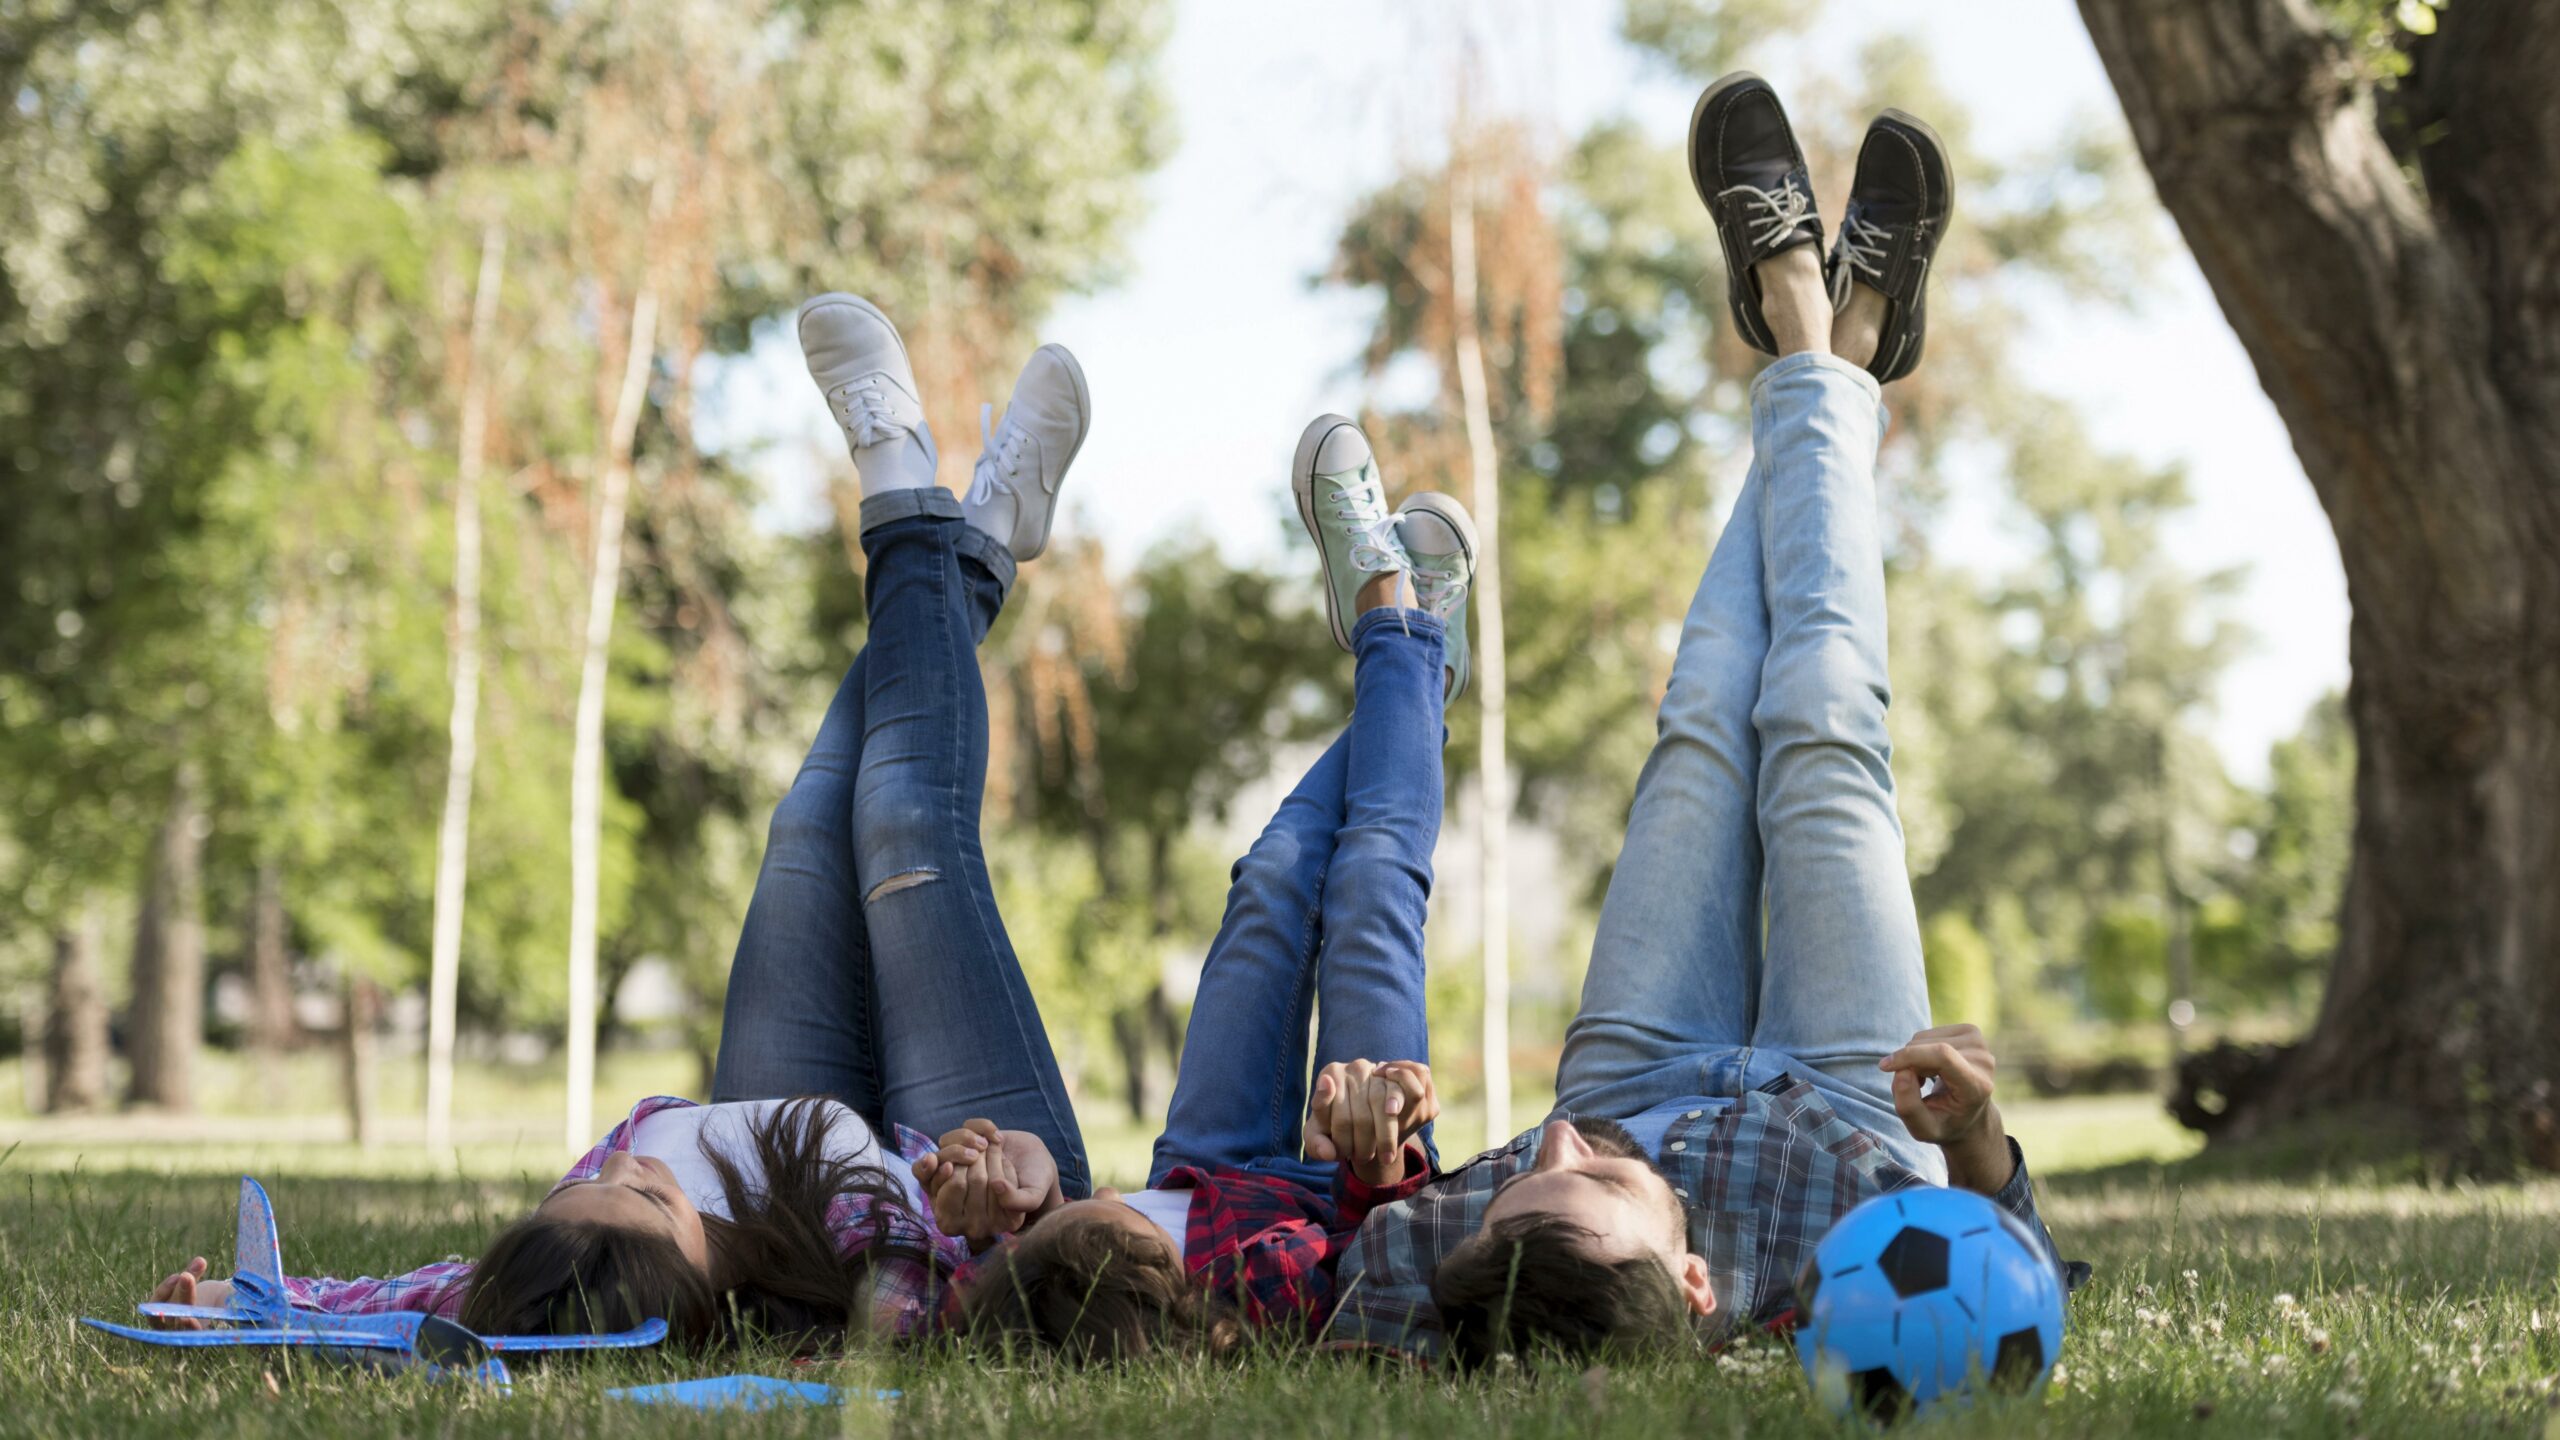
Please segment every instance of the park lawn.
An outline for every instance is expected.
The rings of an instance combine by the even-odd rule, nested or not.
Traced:
[[[868,1354],[796,1369],[774,1356],[701,1358],[655,1353],[520,1369],[512,1396],[335,1372],[275,1352],[192,1356],[152,1352],[77,1328],[78,1315],[121,1316],[154,1278],[193,1252],[226,1260],[237,1173],[189,1166],[183,1148],[162,1150],[156,1171],[66,1166],[26,1149],[0,1162],[0,1434],[71,1435],[611,1434],[1088,1435],[1833,1435],[1848,1433],[1811,1408],[1790,1351],[1763,1340],[1699,1363],[1458,1381],[1297,1354],[1259,1353],[1236,1365],[1158,1364],[1098,1377],[932,1356]],[[2044,1180],[2049,1218],[2067,1254],[2095,1262],[2098,1277],[2072,1304],[2063,1365],[2050,1395],[1918,1427],[1919,1433],[2072,1437],[2488,1434],[2560,1439],[2560,1181],[2501,1187],[2436,1187],[2374,1176],[2284,1181],[2254,1178],[2220,1159],[2061,1173],[2073,1153],[2107,1161],[2142,1115],[2101,1101],[2071,1111],[2020,1107],[2019,1123],[2054,1161]],[[540,1192],[540,1178],[336,1176],[269,1170],[290,1267],[375,1272],[470,1249]],[[605,1388],[744,1368],[904,1392],[902,1399],[835,1412],[703,1417],[631,1410],[603,1397]]]

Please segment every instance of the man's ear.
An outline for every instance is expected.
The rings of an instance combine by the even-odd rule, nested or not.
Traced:
[[[1702,1317],[1715,1312],[1717,1303],[1705,1258],[1693,1253],[1683,1253],[1676,1278],[1678,1286],[1692,1313]]]

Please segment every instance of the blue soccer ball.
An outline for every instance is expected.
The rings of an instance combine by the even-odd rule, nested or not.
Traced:
[[[2040,1392],[2058,1356],[2064,1329],[2062,1284],[2024,1224],[1985,1197],[1966,1191],[1925,1186],[1871,1198],[1842,1217],[1821,1241],[1798,1277],[1796,1349],[1818,1399],[1835,1413],[1887,1421],[1965,1397],[1981,1386],[2002,1394]]]

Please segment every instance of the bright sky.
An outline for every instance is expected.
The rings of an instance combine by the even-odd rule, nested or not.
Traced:
[[[1176,107],[1180,148],[1149,184],[1151,211],[1134,238],[1123,284],[1063,306],[1043,334],[1074,349],[1090,377],[1097,419],[1072,478],[1070,520],[1126,556],[1183,527],[1211,533],[1236,556],[1269,556],[1282,541],[1288,456],[1307,418],[1360,405],[1362,382],[1352,368],[1368,310],[1360,298],[1311,289],[1349,204],[1393,171],[1443,103],[1398,57],[1443,51],[1423,27],[1450,14],[1445,6],[1384,6],[1347,0],[1278,6],[1183,0],[1162,70]],[[2152,459],[2185,461],[2197,504],[2174,534],[2192,568],[2249,567],[2237,614],[2257,639],[2226,679],[2212,731],[2235,776],[2262,780],[2269,742],[2291,733],[2314,698],[2345,683],[2347,603],[2333,540],[2283,430],[2193,265],[2180,250],[2163,267],[2139,314],[2063,311],[2043,316],[2022,357],[2044,385],[2080,403],[2102,442]],[[2079,120],[2119,123],[2103,72],[2068,0],[1969,0],[1963,6],[1833,0],[1810,43],[1747,58],[1781,87],[1815,66],[1836,73],[1868,39],[1898,29],[1919,34],[1996,153],[2004,136],[2028,150]],[[1672,140],[1683,132],[1693,93],[1647,66],[1616,39],[1614,4],[1490,0],[1480,26],[1535,26],[1534,36],[1497,47],[1525,69],[1494,81],[1565,137],[1616,113]],[[823,407],[808,389],[786,329],[776,329],[721,390],[715,435],[769,441],[758,460],[778,524],[816,516],[818,464],[843,462]],[[2004,553],[1980,506],[1957,504],[1946,518],[1941,553],[1990,561]]]

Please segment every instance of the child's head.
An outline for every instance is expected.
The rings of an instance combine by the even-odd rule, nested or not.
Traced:
[[[1018,1240],[987,1257],[961,1294],[961,1334],[988,1346],[1027,1343],[1058,1350],[1077,1363],[1115,1363],[1167,1347],[1201,1343],[1218,1350],[1232,1344],[1232,1322],[1215,1317],[1161,1230],[1106,1187],[1091,1199],[1069,1203],[1027,1227]]]

